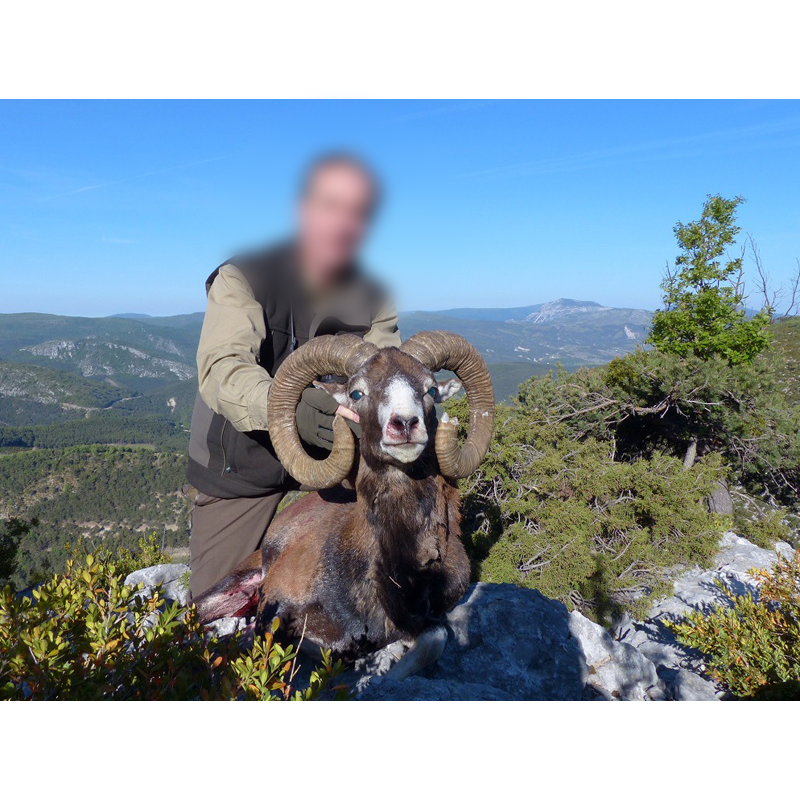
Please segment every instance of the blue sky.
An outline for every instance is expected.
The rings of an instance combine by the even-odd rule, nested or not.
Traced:
[[[202,310],[205,275],[228,256],[290,230],[297,171],[318,150],[341,146],[361,151],[377,165],[388,187],[387,203],[367,248],[366,260],[393,289],[401,310],[477,306],[516,306],[563,297],[595,300],[605,304],[655,308],[663,264],[677,255],[671,226],[698,217],[706,193],[746,196],[739,222],[757,239],[766,266],[776,281],[789,278],[800,252],[800,104],[795,102],[639,101],[422,102],[124,101],[64,102],[12,101],[0,103],[0,312],[32,311],[91,316],[134,311],[160,315]]]

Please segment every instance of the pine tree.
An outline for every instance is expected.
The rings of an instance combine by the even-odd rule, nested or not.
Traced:
[[[733,364],[749,363],[770,345],[771,337],[768,327],[772,309],[765,309],[748,320],[744,306],[741,285],[742,257],[728,259],[726,253],[735,242],[740,229],[736,224],[736,211],[744,198],[727,199],[716,195],[707,197],[700,220],[685,224],[678,222],[674,230],[681,253],[676,260],[676,270],[669,270],[662,284],[665,308],[655,312],[648,342],[662,352],[681,356],[696,355],[704,360],[719,356]]]

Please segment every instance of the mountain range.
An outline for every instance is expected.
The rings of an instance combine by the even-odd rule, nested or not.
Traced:
[[[113,409],[132,414],[147,408],[147,413],[187,420],[194,394],[195,356],[204,314],[200,313],[161,317],[130,313],[101,318],[72,317],[34,313],[0,314],[0,426],[36,425],[82,418],[97,412]],[[498,399],[511,396],[520,382],[535,374],[542,374],[560,362],[567,368],[604,363],[642,344],[652,315],[646,310],[605,307],[596,302],[561,299],[547,303],[511,308],[469,308],[407,312],[400,315],[401,332],[405,338],[421,330],[444,329],[463,335],[481,351],[492,369]]]
[[[512,308],[464,308],[430,312],[420,311],[400,314],[400,325],[403,335],[407,336],[421,330],[444,329],[461,334],[479,349],[489,364],[518,363],[545,365],[548,369],[558,362],[568,367],[606,363],[616,356],[629,352],[645,340],[652,316],[651,312],[637,309],[607,307],[595,302],[560,299],[548,303]]]

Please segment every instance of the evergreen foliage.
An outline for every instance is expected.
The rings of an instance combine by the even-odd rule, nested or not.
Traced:
[[[38,519],[28,522],[12,517],[2,521],[2,529],[0,529],[0,584],[5,584],[12,576],[16,568],[16,560],[20,540],[34,527],[38,524]]]
[[[541,414],[522,406],[500,408],[490,452],[475,476],[462,482],[464,527],[476,578],[496,582],[511,582],[541,591],[606,622],[625,609],[642,613],[652,598],[666,591],[665,574],[676,564],[707,564],[718,543],[719,528],[703,501],[724,473],[719,457],[709,457],[687,472],[679,459],[656,451],[649,459],[616,460],[613,443],[589,437],[578,440],[562,425],[547,424]],[[465,419],[463,401],[456,401],[449,409],[458,419]]]
[[[769,346],[770,338],[768,326],[773,309],[766,308],[751,319],[747,318],[741,285],[742,257],[727,258],[726,252],[735,242],[740,229],[736,224],[736,210],[744,198],[726,199],[717,195],[708,197],[699,220],[685,224],[678,222],[674,230],[681,253],[676,259],[676,271],[669,270],[662,284],[665,308],[655,312],[648,341],[662,352],[684,357],[692,355],[704,359],[722,357],[732,364],[748,363]]]
[[[577,441],[590,437],[612,444],[616,458],[630,461],[660,450],[692,463],[692,454],[719,453],[734,475],[758,494],[767,493],[783,503],[793,503],[800,487],[800,406],[787,395],[785,377],[779,353],[766,352],[752,363],[734,365],[721,358],[680,357],[673,354],[639,350],[602,367],[570,374],[561,371],[520,385],[517,404],[548,425],[560,425]]]
[[[140,448],[96,446],[53,450],[39,450],[13,453],[0,457],[0,486],[5,487],[0,503],[0,515],[25,518],[37,517],[40,524],[29,529],[20,539],[13,581],[19,587],[24,587],[63,567],[68,555],[68,548],[83,540],[101,543],[111,551],[119,547],[134,547],[144,532],[157,531],[166,546],[186,545],[188,538],[189,500],[180,492],[185,480],[185,455]]]

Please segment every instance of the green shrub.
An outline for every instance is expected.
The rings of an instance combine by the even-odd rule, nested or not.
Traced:
[[[516,403],[533,419],[545,424],[561,426],[567,435],[580,440],[591,438],[612,443],[617,459],[634,460],[659,450],[682,459],[691,453],[718,452],[737,478],[759,494],[766,492],[782,503],[795,503],[800,484],[800,408],[788,393],[781,352],[767,353],[752,363],[733,365],[721,357],[702,358],[640,350],[600,367],[569,374],[563,371],[527,381],[520,386]]]
[[[159,564],[171,563],[172,557],[162,550],[158,534],[154,532],[147,537],[140,538],[136,548],[121,547],[110,549],[102,545],[91,552],[94,558],[108,564],[113,564],[117,573],[125,576],[135,571]],[[70,552],[73,558],[85,555],[80,550],[72,548]]]
[[[180,492],[185,480],[185,455],[144,449],[98,446],[49,450],[36,450],[0,457],[0,517],[38,518],[39,524],[20,539],[13,579],[18,588],[34,584],[64,568],[70,545],[83,541],[90,547],[97,542],[111,550],[124,546],[134,551],[143,531],[164,533],[166,546],[184,546],[188,540],[190,501]]]
[[[773,511],[763,514],[753,521],[741,515],[735,515],[735,528],[737,533],[762,548],[769,549],[778,541],[787,539],[789,531],[783,523],[784,515],[781,511]]]
[[[718,543],[719,527],[703,501],[725,472],[717,455],[703,459],[691,470],[685,472],[679,459],[656,452],[648,460],[615,461],[613,443],[589,438],[577,442],[562,426],[542,424],[533,414],[500,406],[491,451],[476,474],[462,482],[465,539],[474,565],[476,578],[496,582],[510,582],[536,589],[604,621],[626,608],[638,613],[645,609],[651,598],[667,590],[666,573],[677,564],[707,564]],[[464,420],[463,400],[449,406],[454,415]]]
[[[792,561],[779,559],[771,570],[753,570],[759,582],[759,595],[734,596],[730,589],[719,584],[732,607],[718,608],[708,614],[694,612],[680,622],[669,624],[679,641],[700,651],[708,662],[710,675],[738,697],[757,699],[800,699],[800,554],[796,553]]]
[[[38,525],[38,520],[34,519],[28,522],[11,517],[2,521],[2,528],[0,528],[0,584],[3,584],[10,579],[15,570],[20,540],[34,528]]]
[[[0,699],[156,700],[177,699],[309,700],[345,696],[335,681],[344,668],[327,653],[312,674],[307,688],[300,690],[293,687],[298,665],[295,649],[275,642],[274,631],[256,639],[251,650],[243,649],[240,635],[219,639],[206,633],[193,608],[184,609],[168,601],[156,590],[150,599],[134,596],[138,588],[123,585],[128,565],[122,570],[104,553],[86,555],[81,561],[70,560],[64,572],[34,590],[31,597],[17,595],[7,586],[0,596]]]

